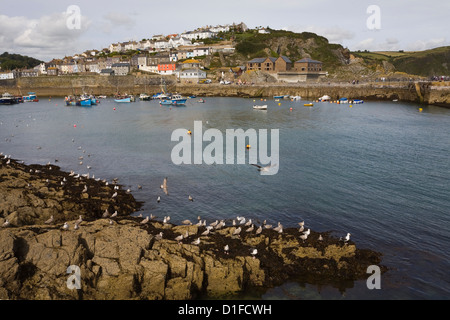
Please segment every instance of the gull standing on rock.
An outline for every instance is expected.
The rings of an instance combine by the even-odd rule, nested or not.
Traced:
[[[81,223],[83,220],[81,215],[79,215],[79,219],[74,223],[78,224],[82,224]]]
[[[110,215],[108,209],[106,209],[103,214],[102,217],[105,218],[109,217]]]
[[[241,231],[241,227],[239,227],[234,230],[233,235],[235,235],[239,236]]]
[[[113,218],[117,216],[118,214],[117,210],[115,210],[115,212],[110,216]]]
[[[163,232],[161,232],[155,236],[155,240],[161,240],[163,237]]]
[[[54,217],[52,214],[51,216],[47,221],[46,219],[45,224],[52,224],[54,221]]]
[[[345,242],[347,243],[350,239],[351,234],[349,233],[348,232],[345,238],[344,241]]]
[[[62,228],[64,230],[68,230],[69,228],[69,224],[66,222],[65,222]]]
[[[5,219],[5,221],[2,225],[2,227],[7,227],[11,224],[10,223],[8,219]]]
[[[224,253],[228,255],[229,253],[229,245],[228,244],[224,246]]]
[[[308,238],[308,234],[303,234],[301,235],[300,236],[300,237],[303,241],[304,243],[307,238]]]
[[[148,216],[139,223],[141,224],[145,224],[149,222],[149,216]]]
[[[113,198],[117,197],[118,193],[116,192],[113,194],[111,199],[113,199]]]
[[[255,259],[255,257],[258,252],[259,251],[255,248],[256,249],[250,249],[252,250],[250,254],[254,257],[252,258]]]
[[[182,241],[184,237],[182,234],[178,236],[174,239],[179,243],[177,244],[181,244],[181,240]]]
[[[197,239],[191,242],[191,244],[195,245],[199,245],[200,243],[200,238],[197,238]]]
[[[257,235],[262,233],[262,226],[259,226],[256,231],[256,233]]]

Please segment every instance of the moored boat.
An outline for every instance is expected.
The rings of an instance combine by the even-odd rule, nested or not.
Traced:
[[[254,104],[253,109],[260,110],[267,110],[267,105],[255,105]]]
[[[304,104],[304,106],[311,107],[313,106],[313,103],[306,103],[308,104]]]
[[[22,96],[23,102],[37,102],[39,101],[35,92],[28,92],[28,95],[24,96]]]
[[[172,96],[171,100],[173,105],[175,106],[180,105],[184,105],[186,103],[187,99],[188,98],[185,98],[178,94],[176,94]]]
[[[18,102],[17,98],[12,95],[8,93],[4,93],[1,97],[0,100],[0,104],[4,105],[8,105],[17,104]]]

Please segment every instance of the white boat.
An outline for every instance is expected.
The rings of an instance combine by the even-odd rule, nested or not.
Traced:
[[[255,105],[254,104],[253,109],[260,110],[267,110],[267,105]]]
[[[321,97],[317,100],[322,101],[327,101],[331,100],[331,97],[327,95],[325,95]]]
[[[290,96],[291,101],[297,101],[301,100],[301,96]]]

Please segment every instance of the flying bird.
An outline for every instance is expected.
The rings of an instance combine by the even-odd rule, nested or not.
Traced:
[[[272,167],[276,166],[276,164],[272,164],[267,166],[263,166],[255,164],[250,164],[253,166],[254,166],[258,168],[258,171],[263,172],[268,172]]]
[[[164,192],[167,196],[168,195],[167,180],[169,178],[165,177],[167,178],[164,178],[163,183],[161,186],[161,190],[162,188]]]

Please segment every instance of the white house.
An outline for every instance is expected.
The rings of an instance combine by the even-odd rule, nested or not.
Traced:
[[[193,49],[193,53],[194,57],[208,55],[210,55],[211,49],[208,47],[198,47]]]
[[[263,34],[270,34],[270,31],[265,28],[260,28],[258,31],[258,33]]]
[[[109,51],[112,52],[121,52],[123,49],[121,43],[114,43],[109,46]]]
[[[181,36],[190,40],[205,39],[216,37],[217,33],[209,31],[210,30],[199,30],[197,31],[189,31],[185,33],[181,34]]]
[[[0,75],[0,80],[14,79],[14,73],[12,72],[1,72]]]
[[[218,25],[220,26],[217,26],[209,28],[210,31],[214,33],[224,32],[228,32],[230,30],[230,26],[228,25],[224,26]]]
[[[181,70],[180,77],[181,82],[186,83],[198,83],[199,80],[207,78],[206,77],[206,72],[198,68],[195,68],[191,69]]]
[[[155,49],[158,50],[165,50],[169,48],[169,41],[163,40],[159,40],[155,42]]]

